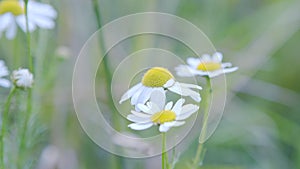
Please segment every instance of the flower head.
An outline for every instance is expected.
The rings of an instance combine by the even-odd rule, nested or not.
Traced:
[[[235,67],[232,67],[232,63],[222,63],[222,59],[223,57],[222,53],[218,52],[217,52],[211,56],[207,54],[203,54],[201,58],[188,58],[187,61],[188,65],[181,65],[175,68],[176,71],[179,76],[189,77],[197,75],[202,76],[208,76],[212,78],[224,73],[229,73],[237,70],[239,68]]]
[[[7,88],[10,87],[11,84],[9,80],[2,78],[9,75],[9,73],[8,69],[5,64],[4,61],[0,60],[0,86]]]
[[[16,36],[17,30],[17,24],[25,33],[26,31],[26,21],[24,5],[23,1],[13,0],[4,0],[0,2],[0,37],[3,32],[5,32],[7,39],[12,39]],[[32,32],[38,27],[46,29],[53,29],[55,25],[54,21],[52,21],[56,18],[57,14],[53,7],[47,4],[42,3],[29,0],[27,9],[28,13],[28,23],[29,31]]]
[[[33,77],[32,73],[30,73],[28,69],[21,69],[20,67],[20,69],[13,71],[12,76],[12,80],[14,84],[18,87],[23,88],[31,88],[33,84]]]
[[[196,89],[201,90],[202,88],[200,86],[192,84],[180,83],[176,81],[174,77],[170,71],[164,68],[160,67],[154,67],[150,69],[144,74],[144,75],[141,82],[137,84],[127,91],[121,98],[120,103],[121,103],[130,98],[131,98],[131,105],[145,104],[149,99],[153,91],[158,90],[162,91],[166,90],[179,94],[183,96],[189,96],[194,100],[198,102],[200,102],[201,98],[199,93],[191,89]]]
[[[135,111],[131,111],[132,114],[129,114],[126,118],[134,123],[128,125],[131,129],[138,130],[142,130],[150,128],[154,125],[159,125],[159,132],[166,132],[172,127],[176,127],[185,124],[185,119],[186,119],[196,112],[199,108],[198,106],[191,104],[183,105],[185,101],[184,99],[179,99],[173,106],[173,102],[168,102],[165,106],[165,94],[158,90],[156,90],[152,93],[150,101],[146,105],[142,104],[137,105],[141,112]]]

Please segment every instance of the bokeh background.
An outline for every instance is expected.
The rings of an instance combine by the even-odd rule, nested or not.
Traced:
[[[300,84],[300,54],[300,0],[193,0],[187,1],[179,0],[165,1],[153,0],[135,1],[99,0],[100,13],[103,25],[125,15],[141,12],[152,11],[174,14],[191,22],[203,31],[213,43],[218,51],[222,51],[226,59],[239,67],[239,71],[227,76],[228,94],[224,115],[217,130],[207,142],[203,168],[208,169],[300,169]],[[93,9],[92,1],[87,0],[43,1],[52,4],[58,12],[57,25],[55,30],[40,30],[33,33],[32,46],[34,50],[35,62],[40,62],[36,76],[36,84],[34,114],[31,120],[30,130],[27,142],[28,156],[24,161],[24,168],[75,169],[88,169],[95,168],[104,169],[111,168],[111,159],[117,158],[120,167],[131,169],[141,169],[160,168],[160,157],[144,159],[133,159],[121,157],[116,157],[97,146],[85,133],[81,127],[74,111],[72,100],[72,75],[76,58],[85,42],[98,28]],[[10,70],[26,65],[25,50],[25,35],[19,30],[17,39],[10,41],[2,37],[0,41],[0,58],[6,61]],[[133,52],[151,45],[160,48],[159,43],[151,41],[151,35],[141,40],[137,37],[126,44]],[[186,164],[192,160],[197,145],[196,140],[187,151],[182,152],[176,168],[185,168]],[[14,132],[19,124],[11,125],[12,140],[18,139]],[[1,89],[1,108],[8,92]],[[23,93],[19,93],[20,103],[15,103],[15,107],[22,107]],[[12,111],[17,114],[16,122],[22,118],[22,112],[15,112],[13,106]],[[16,152],[12,141],[8,148],[9,152]],[[185,51],[177,50],[179,56],[186,55]],[[104,76],[100,72],[98,76],[100,82]]]

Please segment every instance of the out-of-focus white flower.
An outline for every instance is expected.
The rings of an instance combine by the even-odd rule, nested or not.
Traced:
[[[0,86],[3,87],[7,88],[10,87],[11,84],[9,80],[2,78],[9,75],[9,72],[7,67],[6,66],[4,61],[2,60],[0,60]]]
[[[49,145],[45,147],[41,154],[37,167],[37,169],[70,169],[77,169],[78,167],[78,162],[76,153],[73,149],[69,149],[58,147],[54,145]]]
[[[200,86],[192,84],[181,83],[177,82],[172,74],[167,69],[160,67],[154,67],[150,69],[145,73],[141,82],[134,86],[130,89],[121,97],[120,104],[126,100],[130,98],[131,98],[131,105],[145,104],[149,99],[153,91],[157,90],[161,90],[162,92],[165,90],[172,91],[170,92],[176,93],[182,96],[187,96],[191,97],[194,101],[200,102],[201,100],[200,94],[192,89],[196,89],[200,90],[202,89]]]
[[[25,88],[31,88],[33,84],[33,75],[28,69],[24,69],[20,68],[20,69],[13,71],[12,76],[12,80],[14,84],[18,87]]]
[[[70,48],[67,46],[61,46],[57,48],[55,52],[55,54],[56,54],[58,58],[65,60],[65,59],[69,59],[71,57],[71,53],[72,53]]]
[[[21,0],[20,1],[16,0],[4,0],[0,2],[0,37],[4,31],[7,38],[8,39],[12,39],[16,36],[17,30],[17,24],[25,33],[26,31],[26,19],[25,15],[24,2]],[[55,9],[51,6],[47,4],[42,3],[29,0],[27,8],[28,14],[28,27],[30,32],[34,31],[37,27],[39,27],[45,29],[52,29],[56,26],[55,25],[54,19],[57,17],[57,13]]]
[[[158,90],[157,90],[152,93],[150,101],[146,105],[142,104],[137,105],[141,112],[133,111],[126,118],[134,123],[128,125],[129,128],[136,130],[142,130],[147,129],[155,125],[159,125],[159,132],[166,132],[172,127],[176,127],[185,124],[185,121],[182,121],[189,117],[199,109],[199,107],[195,105],[191,104],[183,105],[185,101],[184,99],[179,99],[173,107],[173,102],[168,102],[165,106],[165,94]]]
[[[209,76],[210,78],[215,77],[219,75],[224,73],[228,73],[236,71],[239,67],[232,67],[232,64],[227,62],[228,63],[222,63],[222,59],[223,57],[222,53],[218,52],[217,52],[211,56],[207,54],[203,54],[201,58],[188,58],[187,61],[188,65],[180,65],[174,69],[176,70],[178,76],[188,77],[200,75],[198,76]]]

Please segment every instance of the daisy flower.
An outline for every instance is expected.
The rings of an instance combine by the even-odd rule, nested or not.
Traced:
[[[30,73],[28,69],[24,69],[20,68],[20,69],[13,71],[12,76],[12,80],[17,87],[26,88],[31,88],[33,84],[33,77],[32,73]]]
[[[197,75],[204,76],[209,76],[210,78],[215,77],[219,75],[224,73],[228,73],[236,71],[239,67],[232,67],[232,64],[227,62],[226,63],[222,63],[222,59],[223,57],[222,53],[218,52],[216,52],[211,56],[207,54],[203,54],[201,58],[195,58],[191,57],[187,59],[187,61],[188,65],[181,65],[175,68],[177,75],[185,77],[189,77]]]
[[[9,75],[9,73],[8,69],[5,64],[3,60],[0,60],[0,86],[7,88],[10,87],[11,84],[9,80],[2,78]]]
[[[146,105],[142,104],[137,105],[141,111],[139,112],[133,110],[126,118],[133,123],[128,125],[129,128],[136,130],[142,130],[147,129],[155,125],[159,125],[159,132],[167,132],[170,128],[180,126],[184,124],[186,119],[196,112],[200,108],[197,106],[192,104],[188,104],[184,105],[185,100],[181,98],[173,106],[173,102],[168,102],[165,106],[165,94],[160,91],[161,90],[157,90],[153,92],[150,100]],[[153,95],[157,95],[154,98]]]
[[[7,38],[8,39],[12,39],[16,36],[17,30],[17,26],[19,26],[25,33],[26,31],[26,19],[25,15],[24,2],[21,0],[20,1],[16,0],[4,0],[0,2],[0,37],[4,31]],[[27,8],[28,14],[28,23],[29,31],[32,32],[38,27],[46,29],[53,29],[55,25],[54,21],[52,21],[56,18],[57,14],[53,7],[47,4],[42,3],[29,0]]]
[[[126,100],[130,99],[131,97],[131,104],[134,105],[141,104],[145,104],[149,99],[153,91],[157,90],[161,90],[162,91],[167,90],[178,94],[182,96],[189,96],[194,100],[198,102],[200,102],[201,98],[199,93],[191,89],[196,89],[201,90],[202,88],[200,86],[192,84],[181,83],[177,82],[171,72],[164,68],[160,67],[154,67],[150,69],[144,74],[144,75],[141,82],[137,84],[130,89],[121,97],[120,104]]]

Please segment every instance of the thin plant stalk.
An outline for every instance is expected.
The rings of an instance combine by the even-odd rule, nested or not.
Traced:
[[[165,153],[166,145],[166,137],[165,133],[162,133],[162,169],[165,169],[166,163],[165,165],[166,159],[166,151]]]
[[[13,86],[7,98],[5,103],[3,112],[2,117],[1,131],[0,140],[0,151],[1,149],[0,156],[0,168],[2,169],[6,168],[4,162],[4,139],[6,134],[8,121],[8,116],[10,108],[12,98],[16,90],[17,89]]]
[[[110,109],[111,107],[113,117],[112,118],[114,126],[117,129],[115,130],[120,130],[121,128],[121,126],[119,124],[117,115],[116,110],[114,106],[111,90],[110,90],[112,82],[112,73],[111,73],[108,59],[104,55],[103,59],[104,71],[106,81],[106,85],[108,97],[109,103]],[[102,26],[101,15],[99,7],[99,3],[98,0],[93,0],[93,5],[95,16],[96,16],[98,29],[100,29]],[[104,42],[102,38],[99,38],[100,42],[100,46],[103,51],[105,51],[105,47]]]
[[[198,141],[199,141],[195,157],[193,161],[192,168],[192,169],[196,169],[199,165],[202,156],[204,151],[204,142],[205,140],[207,127],[208,119],[210,104],[210,100],[212,91],[210,79],[209,77],[206,77],[207,86],[207,90],[206,88],[203,104],[204,110],[203,119],[203,123],[200,136]]]
[[[26,140],[26,136],[28,125],[32,110],[32,89],[28,89],[27,102],[27,106],[25,114],[25,120],[23,128],[22,127],[20,142],[19,149],[19,153],[21,156],[24,152]],[[28,0],[24,0],[25,10],[26,26],[26,30],[27,48],[27,54],[29,63],[28,64],[30,72],[34,73],[34,70],[33,57],[31,54],[31,36],[29,31],[28,14]],[[22,168],[21,165],[20,159],[19,158],[18,164],[18,168]]]
[[[111,108],[112,112],[112,119],[113,124],[116,129],[116,130],[120,130],[121,128],[120,124],[118,120],[117,111],[114,106],[111,90],[110,90],[112,82],[111,80],[112,76],[112,74],[109,67],[109,62],[107,58],[107,57],[104,56],[103,59],[104,67],[104,71],[106,82],[107,93],[108,95],[109,107]],[[101,13],[100,14],[99,4],[98,0],[92,0],[94,12],[97,20],[97,23],[98,29],[102,28]],[[114,155],[112,155],[110,166],[110,168],[114,169],[115,168],[121,168],[121,166],[122,160]],[[105,47],[104,42],[102,38],[99,38],[101,50],[105,51]]]
[[[168,157],[168,155],[166,149],[166,134],[164,131],[162,134],[162,169],[166,169],[164,168],[169,169],[170,167]]]

